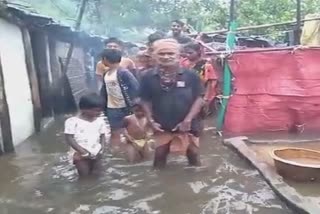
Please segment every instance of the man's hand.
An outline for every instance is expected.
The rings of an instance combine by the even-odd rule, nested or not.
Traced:
[[[185,120],[178,124],[172,131],[188,132],[191,130],[191,120],[187,119],[185,119]]]
[[[152,120],[149,122],[152,129],[156,132],[164,132],[164,130],[162,129],[160,124],[155,122],[156,121]]]

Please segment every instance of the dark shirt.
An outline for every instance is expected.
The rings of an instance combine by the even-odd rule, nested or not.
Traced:
[[[140,83],[144,75],[145,75],[149,72],[153,70],[153,68],[142,68],[144,69],[139,69],[137,72],[136,78],[138,81]]]
[[[175,38],[179,44],[186,44],[192,42],[192,40],[189,36],[183,35],[178,36],[177,38]]]
[[[166,131],[171,132],[174,127],[185,119],[196,99],[204,94],[204,89],[202,85],[201,81],[197,74],[191,71],[181,69],[178,75],[176,84],[172,87],[166,90],[161,87],[160,81],[160,77],[156,68],[154,70],[144,75],[141,81],[140,94],[141,99],[148,102],[151,102],[152,106],[152,111],[154,120],[162,126],[160,127]],[[197,118],[192,121],[192,128],[191,132],[196,135],[199,131],[200,127],[200,122],[198,118]]]

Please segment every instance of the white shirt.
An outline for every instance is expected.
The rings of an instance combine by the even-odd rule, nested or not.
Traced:
[[[117,77],[117,71],[108,71],[106,74],[104,79],[106,87],[108,99],[108,108],[125,108],[126,106],[125,100]]]
[[[95,156],[100,152],[101,148],[100,139],[101,135],[106,133],[107,130],[105,122],[102,118],[97,118],[95,121],[91,122],[82,119],[78,117],[72,117],[65,121],[65,128],[64,133],[67,134],[74,135],[74,138],[77,144]],[[75,150],[71,149],[70,153],[74,154]]]

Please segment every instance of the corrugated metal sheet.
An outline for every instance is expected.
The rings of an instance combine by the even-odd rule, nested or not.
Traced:
[[[90,40],[103,41],[106,37],[98,35],[90,34],[86,32],[82,31],[75,31],[75,29],[69,25],[60,22],[51,17],[42,14],[37,12],[31,5],[24,1],[20,0],[10,0],[7,4],[7,12],[17,17],[26,24],[31,25],[35,27],[44,28],[61,33],[69,34],[73,34],[72,36],[78,37],[79,39]]]

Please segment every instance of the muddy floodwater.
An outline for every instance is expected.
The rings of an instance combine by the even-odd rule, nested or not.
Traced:
[[[207,124],[205,134],[202,139],[201,151],[204,168],[193,168],[187,167],[187,163],[184,157],[170,156],[167,169],[160,172],[152,171],[150,161],[134,165],[127,164],[124,159],[106,154],[103,163],[102,175],[97,178],[84,181],[78,181],[76,171],[68,162],[66,151],[67,147],[63,143],[61,131],[61,124],[57,123],[46,132],[32,138],[18,147],[15,154],[0,157],[0,214],[133,214],[249,214],[253,213],[260,214],[286,214],[293,213],[285,205],[273,192],[259,174],[246,162],[235,153],[221,144],[214,134],[214,128]]]

